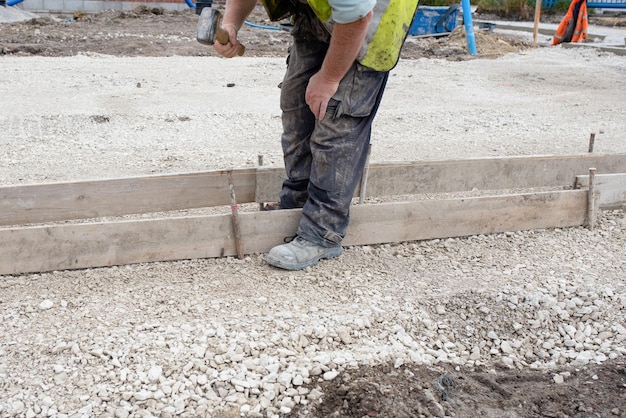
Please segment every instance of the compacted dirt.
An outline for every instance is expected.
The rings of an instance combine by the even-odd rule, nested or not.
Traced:
[[[557,361],[548,368],[526,368],[542,354],[541,347],[551,354],[550,340],[541,340],[533,334],[522,343],[539,348],[527,354],[524,362],[476,362],[471,367],[467,361],[457,363],[440,358],[443,352],[460,343],[452,338],[437,338],[435,347],[426,352],[439,360],[415,362],[388,360],[382,364],[341,367],[342,372],[333,377],[325,367],[322,380],[309,379],[299,385],[302,394],[321,391],[320,402],[276,405],[272,414],[296,417],[469,417],[626,417],[626,366],[624,362],[624,337],[616,341],[610,358],[597,354],[594,361],[579,361],[574,366]],[[160,9],[139,8],[128,12],[108,11],[92,15],[80,14],[39,18],[22,22],[0,24],[0,54],[16,56],[39,56],[58,57],[97,54],[131,57],[214,56],[213,50],[195,42],[196,15],[192,11],[180,13],[165,13]],[[518,38],[486,32],[477,32],[479,55],[476,59],[467,54],[462,30],[457,30],[452,36],[408,41],[404,53],[404,59],[429,58],[445,58],[450,60],[489,59],[531,48],[528,42]],[[23,309],[11,301],[30,286],[41,284],[41,295],[54,300],[54,292],[64,295],[63,286],[82,280],[71,274],[65,279],[55,274],[0,279],[0,290],[6,294],[0,302],[5,322],[13,319],[12,309]],[[31,407],[26,396],[20,398],[12,388],[27,385],[22,378],[11,377],[9,362],[0,365],[0,393],[12,394],[12,399],[0,397],[0,416],[41,416],[53,407],[44,397],[43,407]],[[283,57],[289,44],[289,34],[283,30],[265,30],[245,26],[242,33],[249,57]],[[599,325],[587,341],[576,332],[576,341],[600,348],[604,339],[619,335],[626,321],[626,299],[619,299],[614,293],[624,285],[617,280],[608,278],[614,289],[598,296],[586,293],[591,304],[601,305],[596,300],[615,301],[609,325],[621,324],[621,328],[603,330]],[[54,411],[47,416],[88,416],[100,406],[100,416],[141,416],[123,401],[108,409],[101,406],[113,397],[110,392],[108,397],[98,394],[100,403],[82,412],[63,411],[57,398]],[[310,279],[309,287],[326,289],[331,300],[333,291],[327,288],[346,274],[339,265],[329,264],[331,273]],[[624,242],[624,212],[615,211],[604,218],[602,232],[618,234],[617,242]],[[144,266],[132,277],[126,276],[122,269],[115,271],[111,286],[123,276],[123,286],[142,287],[137,278],[156,277],[159,270]],[[379,268],[389,270],[393,259],[402,257],[403,247],[384,247],[362,250],[368,255],[378,252],[383,257],[389,257]],[[511,348],[498,338],[481,336],[488,343],[485,349],[507,354]],[[170,302],[168,293],[184,293],[187,283],[177,288],[164,284],[158,305],[164,307]],[[447,308],[461,330],[464,326],[466,307],[460,304],[457,309]],[[11,348],[20,344],[19,338],[0,349],[0,355],[19,357],[19,352]],[[45,314],[49,306],[41,305],[38,309],[23,311],[24,320]],[[460,242],[434,244],[449,257]],[[237,416],[237,412],[224,412],[195,410],[197,415],[216,416]],[[162,409],[161,416],[171,416],[176,412],[183,416],[193,416],[195,412]],[[60,350],[82,359],[81,349],[68,345]],[[112,350],[92,350],[92,356],[116,358]],[[80,301],[59,302],[64,309],[80,309]],[[420,257],[432,250],[421,246],[407,250]],[[252,19],[256,24],[269,25],[259,10]],[[579,300],[563,298],[564,285],[556,286],[559,301]],[[106,284],[100,283],[90,290],[106,294]],[[290,274],[280,277],[284,281],[306,280]],[[333,347],[332,338],[323,337],[318,344]],[[616,244],[613,254],[624,255],[622,246]],[[262,261],[252,259],[254,266],[262,271]],[[232,268],[225,264],[211,267],[226,271]],[[145,289],[146,299],[154,298],[153,290]],[[613,260],[618,269],[625,261],[619,259]],[[64,280],[65,284],[53,289],[57,280]],[[565,340],[569,331],[558,328]],[[389,334],[404,335],[400,331],[389,329]],[[337,358],[333,358],[334,366],[343,364]],[[239,302],[234,298],[231,302],[234,310]],[[501,235],[504,242],[515,237]],[[255,412],[242,407],[242,414]],[[145,324],[147,330],[159,327]],[[289,397],[298,400],[297,391]],[[188,282],[190,286],[196,279],[192,276]],[[348,346],[350,338],[341,339]],[[587,332],[584,324],[578,331]],[[443,308],[432,309],[442,314]],[[414,330],[416,341],[420,332]],[[559,242],[547,237],[547,242]],[[205,286],[200,281],[193,286]]]
[[[610,365],[574,371],[569,375],[567,384],[555,386],[552,374],[539,371],[500,370],[500,374],[479,368],[474,370],[456,369],[450,366],[428,367],[403,366],[398,368],[387,365],[366,368],[346,373],[341,377],[322,385],[325,394],[324,403],[314,408],[315,416],[326,417],[400,417],[404,418],[428,416],[479,417],[499,418],[568,417],[624,416],[626,369],[624,362],[618,362]]]
[[[97,14],[87,15],[80,13],[39,18],[0,26],[0,54],[23,54],[47,56],[69,56],[84,52],[123,56],[216,56],[215,51],[194,41],[197,16],[192,10],[181,12],[165,12],[160,8],[139,7],[129,11],[108,10]],[[286,30],[260,29],[247,25],[242,28],[241,38],[246,40],[246,56],[283,56],[291,38]],[[437,38],[423,39],[419,42],[408,41],[403,51],[405,59],[425,56],[450,57],[457,59],[468,59],[463,33],[460,28],[452,38]],[[493,57],[528,47],[528,43],[513,37],[499,36],[482,32],[477,33],[477,44],[481,55]],[[269,21],[262,10],[257,10],[249,20],[252,24],[280,28],[286,27]]]

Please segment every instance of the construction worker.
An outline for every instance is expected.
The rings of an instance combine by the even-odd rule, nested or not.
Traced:
[[[417,8],[417,0],[268,0],[261,1],[271,20],[276,21],[291,16],[293,43],[289,50],[287,70],[282,83],[280,101],[283,129],[281,140],[287,177],[279,196],[279,209],[302,208],[302,217],[295,237],[289,242],[272,248],[266,259],[269,264],[283,269],[298,270],[314,265],[320,260],[342,255],[341,243],[348,225],[350,204],[365,165],[371,133],[371,126],[382,96],[389,72],[395,65]],[[257,0],[227,0],[222,25],[231,39],[225,46],[216,42],[214,48],[222,57],[238,56],[240,45],[236,34],[256,5]]]
[[[588,37],[588,15],[587,11],[586,0],[572,0],[565,16],[561,21],[556,30],[552,43],[552,45],[557,45],[561,43],[576,42],[581,42]]]

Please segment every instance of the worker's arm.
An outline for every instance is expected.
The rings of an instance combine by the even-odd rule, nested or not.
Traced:
[[[222,28],[229,34],[229,43],[222,45],[218,42],[215,42],[214,49],[221,55],[225,57],[230,58],[237,56],[240,50],[240,44],[237,37],[238,31],[244,23],[246,19],[254,9],[257,3],[257,0],[227,0],[226,3],[225,12],[222,21]]]
[[[363,17],[353,22],[344,24],[338,23],[334,24],[329,48],[320,70],[310,79],[306,92],[306,102],[318,120],[323,120],[329,100],[337,90],[339,83],[353,64],[359,52],[368,29],[373,13],[371,11]]]

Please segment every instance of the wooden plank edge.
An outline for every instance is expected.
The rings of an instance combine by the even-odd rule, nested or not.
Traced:
[[[614,174],[595,174],[595,186],[598,197],[599,208],[604,210],[619,209],[626,206],[626,173],[618,173]],[[580,175],[576,177],[575,189],[585,189],[589,187],[589,175]]]
[[[14,225],[63,221],[181,210],[226,205],[230,204],[225,169],[212,172],[201,172],[89,181],[11,186],[0,186],[0,225]],[[525,188],[538,186],[537,180],[528,180],[526,185],[516,168],[542,165],[553,174],[538,173],[542,186],[560,186],[573,184],[573,176],[584,172],[570,173],[570,169],[556,180],[552,179],[560,166],[571,166],[573,161],[580,167],[594,166],[605,172],[621,168],[622,172],[626,171],[626,154],[581,154],[566,156],[538,156],[496,157],[475,159],[396,163],[381,163],[371,165],[368,183],[368,195],[384,195],[466,191],[475,188],[484,189]],[[233,169],[234,185],[239,203],[266,202],[276,202],[285,173],[283,168]]]
[[[11,186],[0,186],[0,225],[13,225],[73,220],[181,210],[226,205],[230,204],[226,171],[205,172],[99,180],[51,183]],[[256,186],[256,169],[233,170],[233,181],[240,203],[254,201]]]
[[[455,237],[523,230],[578,226],[585,224],[587,209],[587,195],[584,190],[564,191],[519,194],[443,200],[434,200],[373,205],[360,205],[353,207],[350,226],[344,244],[349,245],[361,245]]]
[[[58,270],[77,269],[160,261],[231,256],[236,254],[231,215],[213,215],[163,219],[0,229],[0,275],[10,275]],[[352,208],[351,223],[344,242],[345,246],[398,242],[544,228],[577,226],[585,223],[587,196],[584,190],[565,191],[434,201],[400,202],[371,205],[359,205]],[[295,235],[302,211],[295,209],[240,214],[240,220],[243,250],[244,254],[263,253],[283,242],[284,237]]]
[[[584,154],[557,156],[524,156],[416,162],[395,162],[371,164],[368,171],[367,196],[381,196],[461,192],[476,190],[526,189],[543,187],[562,188],[573,188],[576,175],[586,174],[592,166],[603,172],[626,172],[626,154],[602,154],[586,153]],[[284,171],[266,168],[258,170],[256,197],[258,203],[275,201],[285,178]],[[360,188],[356,188],[355,197],[360,196]]]

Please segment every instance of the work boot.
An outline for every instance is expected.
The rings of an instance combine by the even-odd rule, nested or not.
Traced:
[[[322,259],[328,259],[336,257],[342,254],[343,250],[340,245],[329,247],[323,247],[307,240],[297,235],[291,242],[277,246],[271,249],[266,258],[267,263],[273,266],[289,270],[300,270],[316,264]]]
[[[262,206],[262,211],[269,211],[278,210],[279,208],[279,203],[263,203]]]

